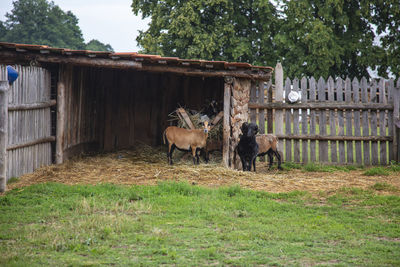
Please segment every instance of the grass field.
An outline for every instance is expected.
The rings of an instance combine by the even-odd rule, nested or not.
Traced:
[[[96,266],[100,265],[139,266],[175,265],[182,266],[221,265],[246,266],[262,265],[273,266],[308,266],[312,265],[357,266],[400,266],[400,196],[375,194],[390,185],[377,183],[366,190],[351,188],[342,189],[331,195],[325,195],[322,191],[319,196],[297,191],[277,194],[248,190],[235,186],[210,189],[180,182],[162,182],[155,186],[121,186],[106,184],[69,186],[56,183],[45,183],[14,189],[0,197],[0,266]]]

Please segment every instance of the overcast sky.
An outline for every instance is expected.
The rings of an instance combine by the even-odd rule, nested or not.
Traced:
[[[135,17],[130,6],[133,0],[52,0],[57,5],[64,11],[71,11],[79,20],[79,25],[86,43],[94,38],[105,44],[110,44],[116,52],[135,52],[139,50],[137,46],[136,38],[138,34],[138,30],[145,30],[149,27],[147,25],[150,20],[143,21],[140,16]],[[0,0],[0,21],[6,21],[5,15],[8,11],[10,13],[13,7],[12,2],[16,0]]]

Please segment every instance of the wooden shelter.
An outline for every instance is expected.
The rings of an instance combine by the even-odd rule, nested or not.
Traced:
[[[171,57],[133,53],[117,53],[62,49],[39,45],[29,45],[0,42],[0,65],[9,65],[20,68],[22,72],[16,85],[23,94],[27,94],[26,89],[35,90],[34,86],[28,86],[41,78],[29,70],[24,73],[23,67],[43,70],[48,77],[37,85],[49,87],[49,98],[32,101],[12,102],[25,97],[17,96],[12,87],[8,90],[10,94],[8,112],[48,109],[51,115],[46,117],[47,123],[52,130],[47,136],[42,136],[37,140],[31,140],[18,143],[7,143],[7,151],[35,145],[41,142],[53,143],[52,149],[53,161],[60,163],[69,158],[82,152],[97,151],[107,151],[131,147],[137,141],[152,145],[160,145],[163,130],[168,126],[167,116],[180,105],[192,109],[201,109],[208,98],[224,102],[224,136],[223,161],[226,166],[231,166],[233,148],[239,136],[239,125],[248,119],[248,107],[250,87],[270,79],[273,68],[255,66],[245,63],[232,63],[220,61],[188,60]],[[7,127],[17,132],[16,126]],[[4,81],[4,72],[1,77]]]

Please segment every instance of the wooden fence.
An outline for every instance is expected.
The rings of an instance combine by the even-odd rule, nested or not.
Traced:
[[[375,80],[369,81],[365,78],[351,80],[331,77],[326,81],[322,78],[316,80],[312,77],[292,80],[287,78],[284,83],[278,77],[274,88],[271,83],[266,86],[252,86],[250,94],[250,120],[258,123],[262,132],[267,121],[267,131],[276,133],[280,139],[280,149],[285,161],[302,163],[313,162],[319,162],[336,164],[381,165],[389,164],[391,160],[399,161],[399,124],[400,78],[395,86],[395,80]],[[301,100],[295,103],[289,103],[287,97],[290,91],[295,91],[301,95]]]
[[[19,74],[19,78],[5,91],[8,98],[8,107],[6,111],[8,119],[6,151],[6,159],[5,163],[7,180],[12,177],[18,177],[23,174],[33,172],[35,169],[52,163],[52,155],[51,142],[55,141],[55,137],[51,135],[51,107],[56,105],[56,101],[50,99],[51,83],[49,71],[42,68],[29,66],[18,66],[15,67]],[[6,66],[0,64],[0,81],[7,81],[7,75]]]

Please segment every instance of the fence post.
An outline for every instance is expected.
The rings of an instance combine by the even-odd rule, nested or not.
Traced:
[[[0,81],[0,192],[4,192],[6,190],[7,174],[7,148],[8,126],[8,90],[9,88],[8,81]]]
[[[278,62],[275,68],[275,102],[280,103],[284,102],[283,101],[283,71],[282,66],[280,62]],[[275,110],[275,127],[276,135],[283,135],[283,110],[279,109],[280,110]],[[279,146],[282,150],[283,145],[283,141],[281,138],[279,141]],[[283,155],[281,150],[280,152],[282,156]]]

